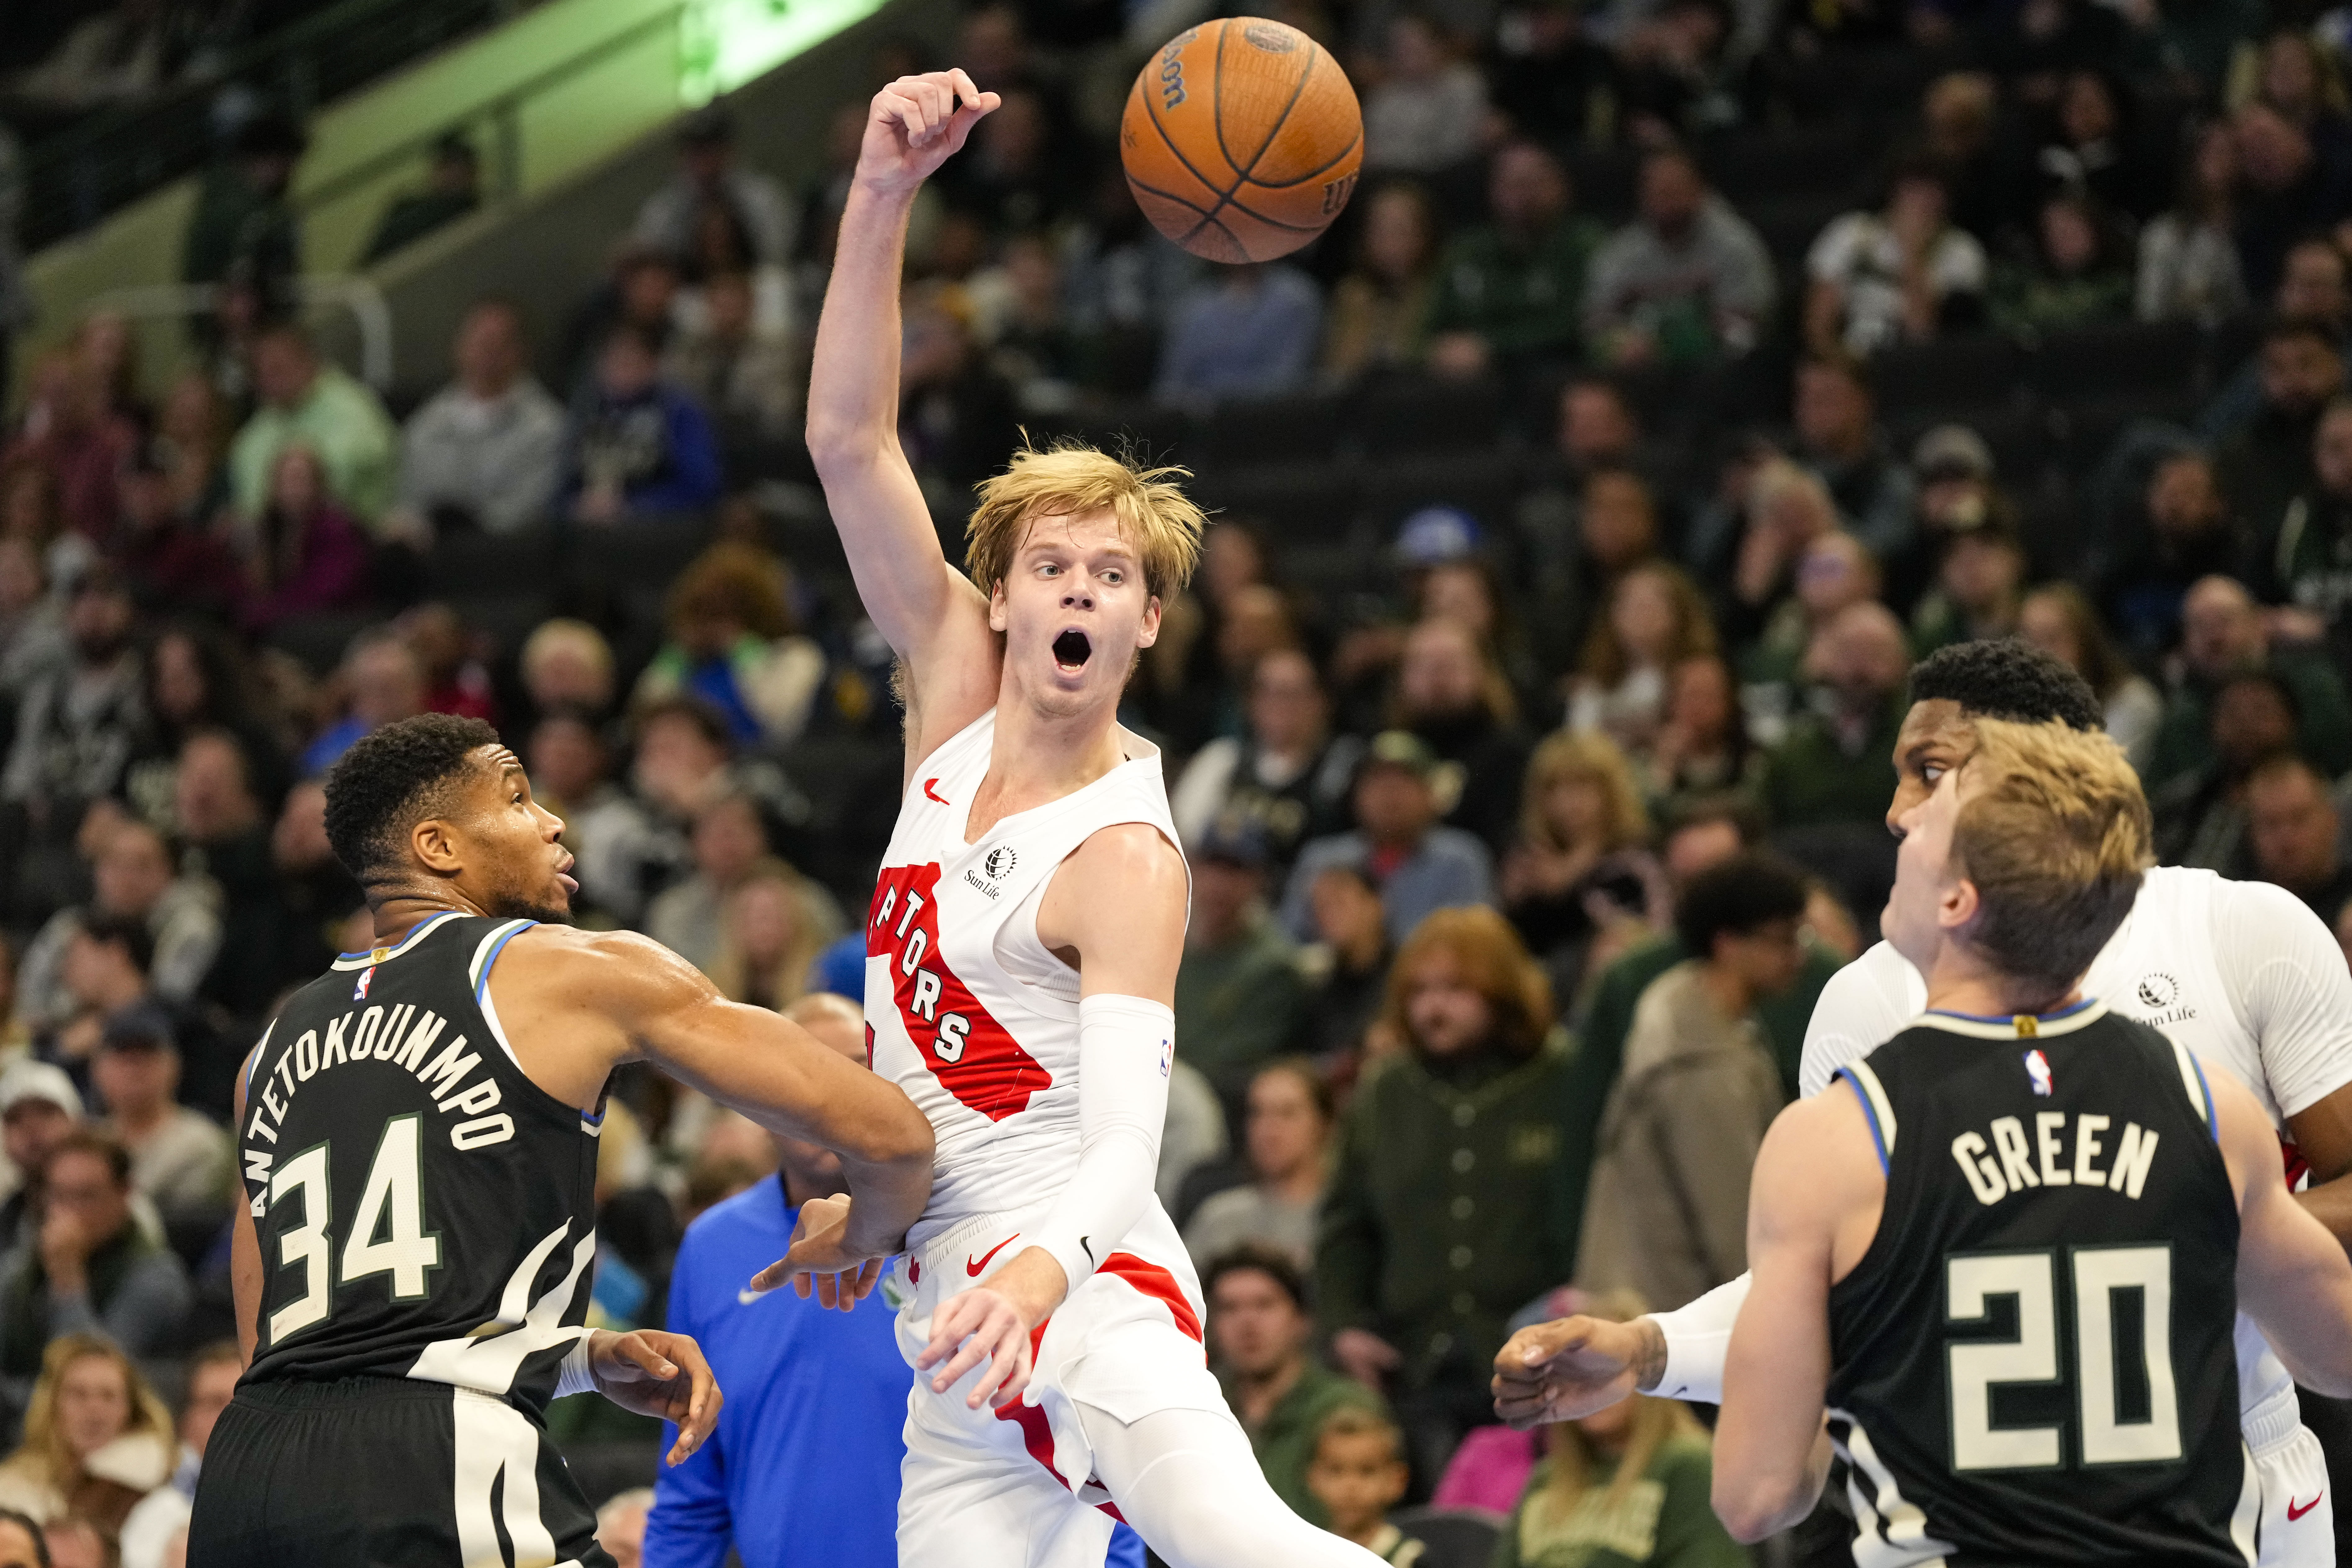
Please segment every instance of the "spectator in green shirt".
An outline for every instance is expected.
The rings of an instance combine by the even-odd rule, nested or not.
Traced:
[[[1491,1568],[1750,1568],[1751,1557],[1726,1531],[1713,1512],[1711,1444],[1685,1405],[1635,1394],[1606,1410],[1543,1429],[1549,1451],[1534,1471],[1490,1558]],[[1587,1313],[1627,1322],[1641,1314],[1638,1300],[1620,1293],[1586,1306]]]
[[[271,477],[279,454],[290,445],[306,445],[318,458],[333,497],[364,525],[373,530],[387,510],[394,496],[398,445],[397,429],[374,393],[331,363],[322,361],[302,328],[287,322],[271,327],[257,340],[253,372],[260,405],[234,439],[229,457],[232,505],[242,519],[257,520],[268,506]]]
[[[1265,904],[1266,839],[1257,821],[1239,816],[1213,823],[1192,856],[1194,902],[1174,994],[1180,1055],[1210,1079],[1234,1122],[1256,1068],[1295,1048],[1306,1018],[1307,991],[1295,944],[1271,918]]]
[[[1533,142],[1517,141],[1496,152],[1490,167],[1488,195],[1491,221],[1459,236],[1447,247],[1438,266],[1435,294],[1427,317],[1431,369],[1449,376],[1473,376],[1496,367],[1498,362],[1570,358],[1577,351],[1587,263],[1604,233],[1593,220],[1572,214],[1570,180],[1555,155]]]
[[[1821,682],[1826,700],[1818,710],[1803,713],[1768,757],[1762,788],[1764,804],[1775,829],[1846,823],[1880,824],[1896,783],[1891,753],[1906,706],[1903,699],[1909,656],[1902,626],[1890,611],[1874,602],[1849,605],[1828,623],[1807,655],[1808,670]]]
[[[1248,1436],[1266,1479],[1282,1500],[1310,1523],[1328,1528],[1328,1520],[1306,1482],[1319,1429],[1331,1414],[1344,1407],[1385,1412],[1379,1394],[1318,1363],[1307,1352],[1315,1324],[1307,1306],[1305,1280],[1299,1269],[1280,1250],[1244,1244],[1211,1261],[1203,1272],[1203,1295],[1210,1308],[1210,1342],[1229,1404]]]

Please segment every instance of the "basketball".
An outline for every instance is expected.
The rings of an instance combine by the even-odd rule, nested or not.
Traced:
[[[1262,18],[1235,16],[1186,30],[1158,51],[1140,71],[1124,110],[1120,134],[1122,163],[1136,201],[1160,233],[1196,256],[1223,263],[1260,262],[1287,255],[1320,234],[1344,208],[1357,182],[1362,153],[1362,121],[1355,91],[1338,64],[1319,44],[1292,26]]]

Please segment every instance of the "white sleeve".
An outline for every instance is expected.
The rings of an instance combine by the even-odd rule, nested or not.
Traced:
[[[1925,987],[1916,970],[1888,943],[1881,942],[1830,977],[1809,1020],[1801,1062],[1800,1090],[1805,1098],[1822,1092],[1840,1068],[1863,1058],[1905,1028],[1925,1007]]]
[[[1159,1148],[1167,1110],[1172,1061],[1173,1014],[1169,1006],[1134,996],[1101,994],[1084,997],[1079,1004],[1079,1101],[1080,1152],[1078,1164],[1033,1241],[1051,1252],[1065,1270],[1068,1289],[1074,1291],[1136,1225],[1154,1194]]]
[[[2255,1041],[2270,1097],[2283,1118],[2296,1115],[2352,1080],[2352,972],[2332,933],[2298,897],[2268,883],[2221,881],[2212,900],[2211,952],[2231,1005]]]
[[[1666,1362],[1655,1392],[1660,1396],[1720,1405],[1730,1333],[1749,1289],[1751,1276],[1743,1274],[1671,1312],[1653,1314],[1666,1344]]]

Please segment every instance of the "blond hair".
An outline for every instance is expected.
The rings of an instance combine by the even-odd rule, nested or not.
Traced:
[[[1530,1481],[1526,1509],[1542,1525],[1555,1526],[1570,1518],[1585,1496],[1603,1458],[1580,1427],[1572,1421],[1554,1424],[1548,1430],[1551,1448]],[[1666,1443],[1676,1439],[1707,1441],[1704,1429],[1682,1402],[1637,1393],[1629,1396],[1634,1406],[1616,1467],[1601,1502],[1604,1510],[1620,1507]],[[1613,1291],[1585,1304],[1584,1315],[1611,1321],[1630,1323],[1647,1310],[1639,1297],[1629,1291]]]
[[[71,1492],[85,1479],[80,1461],[71,1451],[58,1416],[58,1404],[64,1374],[72,1364],[85,1359],[102,1360],[114,1366],[123,1380],[128,1408],[123,1436],[147,1431],[167,1445],[177,1445],[174,1426],[169,1409],[144,1379],[133,1362],[111,1342],[91,1333],[68,1333],[51,1340],[43,1353],[41,1370],[26,1408],[20,1445],[5,1462],[7,1471],[44,1482],[62,1494]]]
[[[1975,884],[1980,910],[1966,938],[1998,972],[2033,988],[2020,1003],[2053,1001],[2073,988],[2129,911],[2153,856],[2151,815],[2137,775],[2119,745],[2105,733],[1979,718],[1975,721],[1976,751],[1963,766],[1959,783],[1967,787],[1951,836],[1952,871]]]
[[[1078,517],[1108,510],[1114,514],[1122,534],[1138,551],[1147,590],[1163,602],[1183,588],[1199,561],[1205,518],[1202,509],[1183,493],[1177,481],[1191,478],[1189,469],[1171,466],[1146,466],[1066,438],[1041,449],[1030,446],[1015,455],[1007,468],[979,485],[980,500],[967,524],[967,569],[973,582],[991,597],[1008,574],[1031,523],[1041,519]]]
[[[1577,847],[1565,842],[1544,811],[1545,796],[1554,785],[1568,780],[1587,780],[1599,786],[1604,798],[1607,820],[1603,829],[1603,851],[1612,851],[1648,841],[1652,826],[1631,766],[1622,749],[1603,732],[1556,731],[1538,746],[1528,765],[1523,791],[1521,828],[1528,842],[1558,854]]]

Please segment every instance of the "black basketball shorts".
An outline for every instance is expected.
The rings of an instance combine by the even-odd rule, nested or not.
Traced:
[[[614,1568],[613,1560],[594,1541],[594,1515],[539,1422],[500,1398],[422,1381],[362,1378],[331,1383],[240,1386],[210,1437],[189,1529],[189,1568]]]

